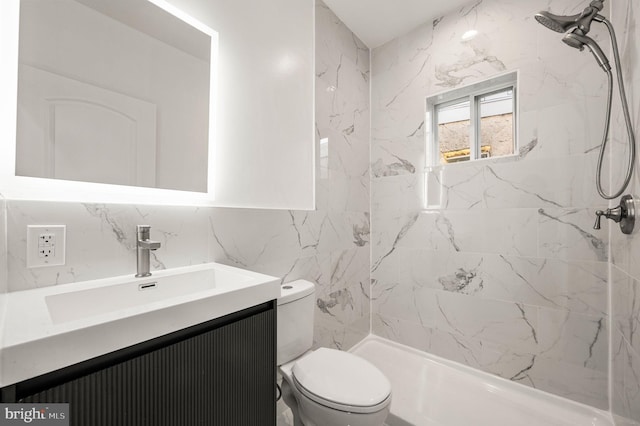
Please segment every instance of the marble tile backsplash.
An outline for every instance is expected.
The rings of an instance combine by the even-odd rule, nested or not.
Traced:
[[[215,261],[277,276],[285,282],[301,278],[317,283],[316,323],[315,338],[317,345],[347,349],[369,333],[369,247],[370,241],[369,189],[369,49],[319,0],[316,6],[316,84],[318,89],[316,111],[316,142],[328,137],[328,150],[318,165],[317,211],[300,211],[90,204],[7,200],[6,208],[8,256],[8,291],[19,291],[38,287],[135,273],[135,225],[151,224],[151,238],[161,241],[162,247],[151,254],[151,269],[163,269]],[[67,228],[66,266],[28,269],[26,265],[26,229],[28,224],[65,224]],[[4,221],[5,208],[0,205],[0,223]]]
[[[563,0],[518,2],[514,0],[486,0],[474,2],[394,40],[372,52],[371,219],[373,333],[440,355],[527,385],[605,409],[609,407],[607,390],[609,358],[608,266],[609,252],[608,228],[593,231],[593,208],[606,206],[593,188],[598,124],[604,114],[603,77],[591,56],[568,50],[557,35],[536,23],[533,15],[541,9],[570,14],[582,11],[583,3]],[[519,74],[519,153],[512,158],[451,165],[425,173],[425,97],[516,69]],[[469,28],[479,31],[475,38],[461,42],[461,37]],[[592,33],[599,41],[605,34],[595,27]]]

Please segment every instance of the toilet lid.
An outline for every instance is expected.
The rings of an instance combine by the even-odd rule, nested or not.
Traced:
[[[391,387],[388,380],[374,365],[363,359],[352,354],[334,349],[320,348],[297,361],[293,367],[292,373],[297,383],[310,393],[324,400],[341,405],[356,407],[370,407],[378,405],[388,399],[391,392]]]

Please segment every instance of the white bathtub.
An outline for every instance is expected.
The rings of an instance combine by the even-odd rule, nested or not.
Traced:
[[[392,385],[392,398],[391,413],[387,421],[389,426],[585,426],[614,426],[613,421],[609,413],[494,376],[375,336],[369,336],[349,351],[370,361],[386,374]]]

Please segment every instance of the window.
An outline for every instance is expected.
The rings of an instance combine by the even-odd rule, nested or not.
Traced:
[[[516,136],[516,100],[517,74],[514,72],[469,86],[457,89],[427,98],[427,138],[428,166],[434,166],[469,161],[485,158],[512,155],[516,152],[517,145]]]

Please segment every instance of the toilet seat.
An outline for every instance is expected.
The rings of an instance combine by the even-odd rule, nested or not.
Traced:
[[[310,400],[315,402],[323,406],[339,411],[348,413],[367,414],[378,412],[386,407],[390,401],[390,396],[389,396],[379,404],[371,406],[355,406],[342,404],[331,401],[310,392],[300,385],[298,381],[294,379],[294,384],[299,392]]]
[[[292,370],[293,381],[296,387],[303,395],[319,404],[341,411],[356,413],[373,413],[385,408],[389,403],[391,388],[389,381],[374,365],[363,359],[352,354],[333,349],[321,348],[296,361]]]

